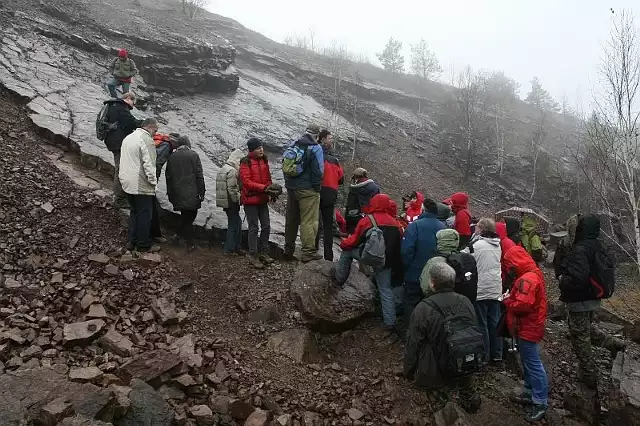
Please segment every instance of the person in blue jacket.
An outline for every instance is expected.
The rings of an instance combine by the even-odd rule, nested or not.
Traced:
[[[438,218],[438,207],[437,202],[427,197],[423,202],[424,211],[417,220],[409,224],[405,232],[401,247],[402,257],[405,269],[404,307],[404,326],[408,326],[413,310],[423,297],[420,281],[420,275],[428,260],[437,255],[437,242],[436,233],[446,227]]]

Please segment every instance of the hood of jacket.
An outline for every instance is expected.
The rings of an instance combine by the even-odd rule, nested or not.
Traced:
[[[579,217],[575,231],[575,238],[574,242],[576,243],[580,241],[589,239],[593,240],[598,238],[600,234],[600,220],[598,216],[594,214],[587,214]]]
[[[507,238],[507,228],[506,223],[502,222],[496,222],[496,232],[501,240]]]
[[[240,162],[244,155],[243,151],[239,149],[236,149],[230,154],[226,163],[227,164],[231,166],[235,169],[238,170],[239,168]]]
[[[519,235],[521,228],[520,222],[517,218],[507,217],[506,216],[505,220],[507,236],[511,237],[515,235]]]
[[[296,143],[299,145],[303,146],[318,145],[318,143],[310,134],[306,133],[300,137],[297,141]]]
[[[352,183],[350,186],[350,187],[355,189],[358,188],[362,188],[368,185],[373,184],[374,184],[374,180],[368,178],[366,179],[356,183]]]
[[[440,202],[437,203],[438,209],[438,219],[442,221],[446,221],[448,218],[452,216],[452,212],[450,206],[444,203]]]
[[[538,272],[539,270],[534,260],[522,246],[515,246],[508,250],[503,259],[505,271],[513,270],[518,278],[527,272]]]
[[[537,226],[537,222],[533,218],[529,217],[524,217],[522,221],[522,231],[527,234],[531,234],[535,232]]]
[[[388,214],[395,218],[397,217],[398,211],[397,203],[393,200],[390,199],[389,201],[389,205]]]
[[[452,229],[444,229],[436,232],[437,246],[438,253],[447,255],[458,251],[459,243],[460,238],[458,232]]]
[[[469,197],[467,193],[462,192],[458,192],[453,194],[450,199],[451,199],[451,207],[453,212],[457,212],[461,210],[468,209]]]
[[[420,192],[416,192],[416,199],[410,202],[410,204],[409,209],[415,211],[419,211],[422,209],[422,205],[424,201],[424,195]]]
[[[478,235],[472,239],[472,243],[478,241],[483,241],[491,245],[496,247],[500,247],[500,239],[498,235],[496,234],[487,234],[483,235]]]
[[[378,194],[371,198],[367,213],[388,213],[390,209],[391,205],[391,200],[388,195],[384,194]]]

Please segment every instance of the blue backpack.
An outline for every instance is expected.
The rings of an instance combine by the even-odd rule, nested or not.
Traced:
[[[306,150],[302,148],[294,141],[286,148],[283,156],[282,167],[283,174],[287,177],[298,177],[303,173]]]

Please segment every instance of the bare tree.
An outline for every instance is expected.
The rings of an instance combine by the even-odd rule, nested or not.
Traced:
[[[315,28],[311,27],[310,29],[309,27],[309,48],[312,52],[316,52],[316,47],[317,49],[316,42],[316,32]]]
[[[436,56],[430,49],[425,39],[421,39],[419,43],[411,46],[411,71],[423,79],[433,79],[439,76],[443,71]]]
[[[602,94],[594,97],[595,110],[586,127],[587,143],[578,159],[585,176],[593,189],[599,197],[599,201],[609,214],[620,216],[630,215],[633,226],[634,256],[640,272],[640,190],[639,186],[640,176],[639,152],[640,116],[640,46],[632,12],[624,11],[614,16],[609,40],[604,49],[604,55],[600,68],[601,78],[604,89]]]
[[[485,78],[483,74],[474,72],[469,65],[458,75],[458,86],[456,103],[458,111],[457,118],[462,129],[465,143],[466,158],[464,170],[464,180],[468,179],[472,171],[476,153],[478,146],[482,139],[482,127],[484,119],[484,114],[482,108],[483,101],[485,96]]]
[[[202,9],[209,4],[209,0],[178,0],[178,3],[181,8],[183,14],[189,18],[189,19],[193,20],[198,12]]]
[[[507,147],[505,135],[506,131],[503,124],[506,113],[518,98],[519,84],[514,80],[508,77],[502,71],[491,73],[486,79],[485,83],[486,91],[486,106],[494,116],[494,136],[496,144],[496,150],[499,176],[502,177],[503,173]]]

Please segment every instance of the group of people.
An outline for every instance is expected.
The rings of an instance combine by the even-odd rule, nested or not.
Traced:
[[[531,218],[508,218],[499,222],[487,217],[474,220],[469,208],[469,195],[460,191],[439,202],[416,191],[403,198],[402,211],[360,167],[351,173],[344,215],[336,208],[340,186],[344,184],[345,173],[333,151],[333,134],[310,123],[302,136],[288,144],[281,164],[286,188],[274,183],[262,140],[253,137],[247,141],[247,152],[234,150],[216,177],[216,204],[225,210],[229,221],[223,251],[230,256],[245,254],[242,248],[242,223],[240,211],[243,207],[248,226],[248,262],[260,270],[275,261],[269,254],[270,219],[268,204],[287,191],[284,259],[293,259],[296,241],[299,234],[302,248],[301,261],[333,260],[334,237],[339,234],[341,253],[332,270],[336,285],[347,284],[354,259],[358,260],[378,288],[386,339],[405,337],[404,376],[422,388],[435,389],[446,387],[457,389],[464,409],[474,412],[481,402],[474,390],[473,374],[488,363],[502,363],[506,337],[521,355],[525,385],[522,394],[514,395],[513,400],[526,406],[526,420],[536,422],[544,418],[548,405],[548,377],[540,357],[540,344],[544,335],[547,306],[545,278],[538,266],[548,254]],[[126,91],[128,80],[138,71],[122,50],[113,67],[120,77],[109,86],[123,85],[124,95],[108,100],[106,144],[114,157],[116,171],[114,181],[116,205],[129,207],[128,249],[143,252],[159,250],[154,241],[162,241],[157,215],[156,189],[164,164],[168,198],[181,217],[175,243],[185,240],[190,251],[195,248],[192,225],[206,193],[202,165],[187,136],[159,133],[156,119],[136,120],[131,113],[136,97]],[[579,363],[578,377],[590,388],[596,388],[598,374],[591,344],[607,347],[613,356],[625,347],[624,341],[607,336],[592,323],[604,296],[600,259],[603,248],[599,241],[600,221],[594,214],[572,216],[567,224],[568,236],[557,249],[554,264],[562,301],[567,303],[571,341]],[[398,303],[394,286],[403,288],[402,304]],[[397,326],[399,306],[403,327]],[[324,253],[317,252],[322,236]]]

